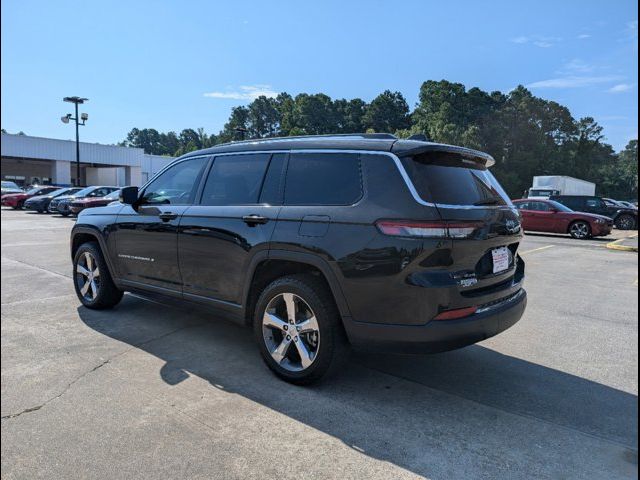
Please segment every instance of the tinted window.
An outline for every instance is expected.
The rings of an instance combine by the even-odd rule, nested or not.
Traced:
[[[119,198],[120,190],[118,189],[119,190],[115,190],[108,194],[104,196],[104,199],[107,200],[118,200]]]
[[[184,205],[192,204],[197,190],[200,177],[208,159],[204,157],[200,157],[179,162],[163,172],[148,185],[144,190],[142,204],[161,204]]]
[[[206,182],[201,201],[201,205],[240,205],[257,203],[270,156],[266,154],[249,154],[245,155],[233,155],[216,157]]]
[[[550,211],[550,207],[544,202],[530,202],[530,205],[529,209],[535,211]]]
[[[358,201],[362,195],[362,187],[359,158],[357,154],[337,153],[327,153],[311,154],[298,153],[291,154],[286,176],[285,205],[350,205]]]
[[[430,152],[410,157],[402,158],[403,164],[419,195],[423,200],[444,205],[511,205],[510,199],[493,175],[483,166],[454,154],[439,152]]]
[[[519,202],[515,204],[518,209],[523,210],[528,210],[529,208],[529,203],[527,202]]]
[[[559,202],[576,211],[580,211],[584,207],[584,203],[582,199],[575,197],[562,197],[555,199]]]
[[[274,154],[271,159],[263,185],[260,197],[259,202],[272,205],[278,205],[282,203],[282,196],[284,184],[284,176],[285,172],[284,168],[286,163],[286,154]]]
[[[587,207],[592,208],[599,208],[606,207],[606,206],[605,202],[600,199],[590,198],[586,200],[586,203]]]
[[[89,197],[102,197],[115,190],[111,187],[100,187],[91,192],[88,196]]]
[[[559,211],[562,212],[569,213],[574,211],[572,210],[566,206],[556,201],[550,201],[546,203],[550,206],[554,208]]]

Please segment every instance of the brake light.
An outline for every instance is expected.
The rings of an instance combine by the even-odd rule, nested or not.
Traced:
[[[430,238],[468,238],[479,228],[483,226],[483,222],[460,222],[432,221],[426,222],[403,220],[382,220],[375,223],[379,230],[385,235]]]
[[[462,318],[469,316],[473,314],[478,310],[478,306],[468,307],[459,309],[447,310],[437,315],[433,320],[450,320]]]

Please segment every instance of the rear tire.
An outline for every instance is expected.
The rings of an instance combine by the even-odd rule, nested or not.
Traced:
[[[592,232],[590,224],[585,221],[579,220],[572,223],[569,227],[569,232],[572,237],[576,239],[582,240],[590,238],[592,236]]]
[[[120,302],[123,296],[123,292],[117,288],[113,281],[99,246],[96,242],[88,242],[81,245],[74,255],[73,270],[74,287],[77,295],[83,305],[88,308],[99,310],[112,308]]]
[[[618,216],[615,220],[615,226],[620,230],[632,230],[637,228],[637,219],[632,216],[628,214],[623,214]]]
[[[265,288],[257,302],[254,317],[254,332],[264,362],[277,376],[288,382],[299,385],[307,385],[318,381],[340,370],[348,358],[349,347],[338,310],[332,295],[324,282],[318,277],[308,274],[297,274],[283,277],[274,281]]]

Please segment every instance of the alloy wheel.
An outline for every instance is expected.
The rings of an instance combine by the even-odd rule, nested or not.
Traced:
[[[320,342],[320,333],[318,323],[314,312],[300,296],[290,293],[281,293],[272,298],[268,304],[262,319],[262,328],[263,338],[268,351],[275,362],[284,369],[291,372],[300,372],[310,367],[316,359]]]
[[[76,280],[80,294],[86,301],[91,302],[97,298],[100,287],[100,271],[96,260],[92,254],[88,252],[84,252],[78,260],[76,267]]]
[[[582,239],[582,238],[586,238],[589,234],[589,228],[587,224],[583,222],[577,222],[571,226],[571,232],[574,237]]]
[[[635,223],[634,219],[630,216],[626,215],[622,215],[618,220],[617,223],[617,227],[622,230],[630,230],[634,228]]]

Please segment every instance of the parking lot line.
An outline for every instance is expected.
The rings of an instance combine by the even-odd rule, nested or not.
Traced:
[[[621,245],[624,241],[630,239],[635,238],[639,235],[636,233],[625,237],[621,238],[615,241],[606,244],[606,248],[613,250],[633,252],[638,252],[638,247],[633,246]]]
[[[553,247],[556,245],[549,245],[545,246],[522,252],[518,252],[520,253],[520,255],[531,253],[548,249]]]

